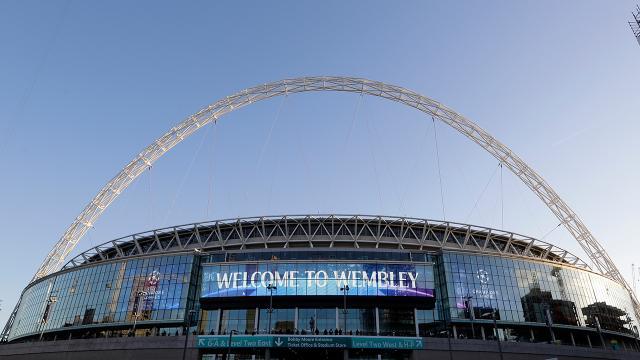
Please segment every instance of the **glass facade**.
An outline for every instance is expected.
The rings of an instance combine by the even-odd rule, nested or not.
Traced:
[[[240,334],[248,334],[254,332],[257,313],[255,308],[250,309],[236,309],[222,310],[221,320],[219,330],[219,334],[226,334],[233,330],[237,331]]]
[[[499,321],[522,323],[526,322],[545,323],[550,317],[552,324],[596,327],[596,316],[603,330],[634,334],[637,330],[637,322],[629,295],[622,286],[600,275],[574,268],[541,262],[502,257],[461,253],[447,252],[442,255],[442,269],[444,273],[446,288],[445,300],[449,310],[448,314],[451,320],[462,319],[492,319],[493,312]]]
[[[439,253],[357,250],[343,251],[307,250],[303,250],[202,254],[181,254],[141,257],[72,268],[41,280],[25,289],[9,339],[38,335],[42,332],[69,332],[87,329],[128,329],[135,323],[142,329],[161,328],[155,333],[178,334],[191,308],[196,311],[197,322],[190,330],[199,334],[228,334],[232,330],[245,334],[273,332],[277,333],[409,336],[442,336],[451,324],[461,329],[472,320],[487,325],[495,317],[505,337],[510,335],[508,327],[528,326],[540,329],[550,319],[552,324],[572,329],[583,327],[598,328],[633,336],[637,330],[637,322],[629,295],[622,286],[597,274],[573,267],[531,259],[504,257],[482,254],[444,251]],[[269,327],[269,291],[265,288],[268,283],[278,285],[272,296],[289,296],[275,303]],[[492,329],[486,326],[480,330],[490,339]],[[339,290],[349,284],[349,292]],[[345,315],[343,301],[348,305]]]
[[[345,316],[344,309],[338,309],[338,323],[336,329],[344,331],[349,334],[376,335],[376,319],[375,308],[348,308],[346,311],[346,324],[345,321]]]
[[[311,334],[317,331],[319,334],[337,328],[336,319],[336,308],[302,308],[298,310],[298,328],[306,333]]]
[[[272,332],[279,333],[293,333],[296,329],[295,321],[296,319],[296,308],[273,308],[271,315],[271,326]],[[269,309],[260,309],[258,329],[261,333],[267,333],[269,328]]]
[[[95,324],[114,325],[148,321],[164,322],[171,321],[183,321],[188,300],[194,301],[196,287],[190,286],[194,257],[187,255],[176,255],[172,256],[159,256],[97,265],[64,272],[44,280],[26,290],[9,338],[61,328],[72,328]]]

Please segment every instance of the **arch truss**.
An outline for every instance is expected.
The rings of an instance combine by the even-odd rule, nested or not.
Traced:
[[[226,114],[258,101],[278,96],[304,92],[332,91],[364,94],[383,98],[407,105],[445,123],[479,145],[497,159],[512,172],[534,193],[541,199],[577,241],[589,257],[596,268],[604,275],[624,285],[630,293],[635,305],[636,313],[640,319],[640,307],[631,289],[603,247],[596,239],[577,215],[560,197],[545,180],[512,151],[476,124],[453,110],[434,100],[407,89],[401,87],[360,78],[344,77],[302,77],[274,82],[246,89],[221,99],[202,109],[173,127],[141,152],[114,177],[108,182],[75,219],[49,253],[38,269],[33,280],[43,277],[59,269],[68,255],[111,203],[139,176],[169,150],[207,124],[216,121]]]

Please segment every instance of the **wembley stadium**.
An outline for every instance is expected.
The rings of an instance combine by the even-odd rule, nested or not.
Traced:
[[[473,123],[436,101],[399,87],[357,78],[316,77],[285,80],[248,89],[219,101],[183,121],[139,154],[95,196],[55,245],[24,291],[3,332],[0,356],[10,359],[152,358],[157,359],[334,359],[525,359],[640,359],[638,336],[638,302],[610,258],[573,211],[557,195],[550,186],[510,150]],[[537,194],[572,234],[589,257],[588,262],[566,250],[535,238],[503,230],[447,221],[373,215],[289,215],[228,219],[157,229],[106,242],[68,258],[73,248],[106,208],[149,165],[196,130],[235,109],[270,97],[308,91],[347,91],[381,97],[409,105],[454,127],[496,157]]]

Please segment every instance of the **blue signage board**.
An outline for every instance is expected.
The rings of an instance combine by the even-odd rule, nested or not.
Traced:
[[[267,288],[269,284],[276,286],[272,296],[304,296],[343,295],[341,288],[349,286],[348,296],[393,296],[434,297],[434,279],[432,264],[416,263],[334,263],[271,262],[267,263],[237,263],[203,264],[201,298],[261,296],[269,296],[272,292]]]
[[[396,349],[417,350],[425,348],[421,338],[395,337],[353,337],[351,340],[351,348],[370,349]]]
[[[197,336],[197,348],[229,348],[229,341],[231,338],[231,348],[268,348],[273,346],[273,340],[272,336],[262,336],[258,335],[254,336],[238,335],[231,337],[224,335],[207,335],[203,336]]]
[[[423,339],[418,337],[387,337],[383,336],[373,337],[347,336],[299,335],[235,335],[231,337],[231,346],[229,346],[229,341],[230,337],[225,335],[205,335],[203,336],[197,336],[197,347],[202,349],[227,348],[278,348],[301,349],[368,349],[391,350],[419,350],[424,348]]]

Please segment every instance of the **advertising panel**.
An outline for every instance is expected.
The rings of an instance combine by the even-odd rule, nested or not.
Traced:
[[[343,295],[342,287],[349,286],[348,296],[397,296],[434,297],[434,290],[433,268],[431,264],[393,263],[300,263],[273,262],[275,263],[227,264],[203,265],[201,297],[269,296],[271,292],[268,288],[269,284],[278,288],[273,291],[273,296],[328,296]]]

